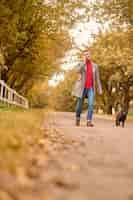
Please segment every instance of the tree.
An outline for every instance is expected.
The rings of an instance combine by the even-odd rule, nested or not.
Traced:
[[[3,71],[2,77],[10,86],[23,94],[27,94],[29,90],[39,79],[44,80],[53,73],[58,70],[59,63],[57,62],[60,58],[64,56],[66,50],[70,49],[71,43],[70,38],[68,33],[68,29],[72,26],[75,21],[79,19],[80,14],[77,9],[84,6],[81,0],[76,1],[68,0],[53,1],[35,0],[7,0],[1,0],[0,5],[1,12],[0,15],[1,28],[0,31],[0,46],[2,50],[2,54],[4,55],[5,63],[8,67],[8,71]]]
[[[98,36],[97,37],[93,45],[92,46],[92,54],[94,59],[99,65],[101,69],[101,73],[102,83],[104,90],[103,100],[103,104],[106,109],[106,113],[111,113],[112,107],[115,107],[117,110],[117,105],[121,103],[121,107],[127,110],[128,110],[130,101],[133,97],[132,93],[133,79],[133,52],[131,46],[131,41],[129,40],[131,32],[130,31],[124,31],[119,31],[103,33],[102,33]]]
[[[125,27],[125,25],[131,27],[132,27],[133,23],[133,17],[132,13],[133,7],[133,1],[131,0],[111,0],[102,0],[104,1],[95,0],[92,4],[92,15],[97,19],[95,20],[100,21],[103,23],[108,22],[108,24],[113,25],[117,26],[116,27],[120,26]]]
[[[49,100],[50,104],[50,108],[51,107],[56,110],[61,111],[74,111],[75,107],[75,99],[71,94],[74,83],[77,78],[77,73],[75,73],[75,70],[71,70],[67,72],[66,72],[64,76],[64,80],[59,83],[56,87],[51,90],[51,95],[53,98]],[[53,100],[54,98],[54,102]]]

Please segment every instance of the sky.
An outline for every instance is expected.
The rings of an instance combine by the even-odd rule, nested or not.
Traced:
[[[92,38],[91,34],[93,33],[97,33],[98,31],[98,24],[92,20],[91,21],[84,23],[79,23],[76,28],[75,28],[70,31],[70,35],[74,38],[73,39],[77,46],[83,48],[81,47],[85,44],[88,44],[92,42]]]

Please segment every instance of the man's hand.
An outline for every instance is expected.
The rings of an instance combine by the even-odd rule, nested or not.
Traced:
[[[101,96],[103,93],[102,89],[99,90],[99,95]]]
[[[77,78],[77,80],[81,80],[81,75],[82,74],[78,73]]]

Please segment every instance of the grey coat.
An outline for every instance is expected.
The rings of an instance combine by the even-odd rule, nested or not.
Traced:
[[[72,91],[72,96],[81,97],[82,97],[84,88],[85,81],[86,75],[86,64],[82,62],[83,63],[79,63],[76,67],[76,71],[81,74],[81,78],[78,80],[76,82]],[[94,92],[96,89],[97,88],[99,94],[102,94],[102,90],[101,83],[99,75],[99,70],[97,64],[93,63],[93,78]]]

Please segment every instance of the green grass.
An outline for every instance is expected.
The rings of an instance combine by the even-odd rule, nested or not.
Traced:
[[[31,109],[27,110],[16,108],[11,107],[13,108],[3,107],[5,108],[1,108],[0,113],[0,164],[0,168],[4,169],[7,168],[13,173],[15,172],[17,165],[19,165],[31,151],[33,147],[43,135],[41,130],[40,128],[43,122],[44,118],[44,110]]]

